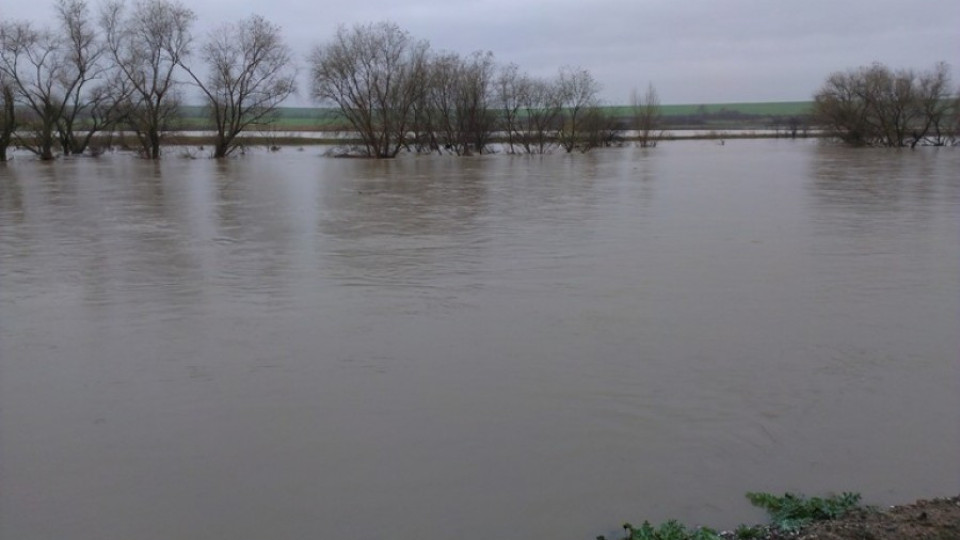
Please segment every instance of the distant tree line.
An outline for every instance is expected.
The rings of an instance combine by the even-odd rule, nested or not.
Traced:
[[[28,21],[0,21],[0,160],[5,160],[8,146],[15,143],[47,161],[59,152],[66,155],[98,152],[90,146],[96,135],[118,130],[135,133],[141,156],[159,159],[163,137],[178,113],[186,84],[196,87],[204,97],[215,130],[214,156],[226,157],[238,146],[237,135],[252,125],[267,121],[296,87],[291,51],[282,40],[279,27],[256,15],[221,26],[200,41],[197,54],[191,28],[196,18],[193,12],[175,0],[143,0],[128,7],[122,0],[106,0],[95,13],[84,0],[58,0],[55,5],[56,18],[52,25],[40,28]]]
[[[919,72],[911,69],[893,70],[879,63],[831,74],[814,97],[813,117],[816,123],[837,139],[854,146],[914,147],[920,144],[941,145],[956,144],[960,123],[960,96],[951,89],[949,66],[941,61],[928,71]]]

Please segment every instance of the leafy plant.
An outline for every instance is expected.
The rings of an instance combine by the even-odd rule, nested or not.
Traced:
[[[763,492],[749,492],[745,495],[753,505],[765,509],[773,522],[768,526],[757,525],[753,526],[741,525],[734,531],[734,537],[739,540],[759,540],[770,536],[771,531],[777,530],[787,533],[794,533],[812,522],[839,519],[851,510],[860,508],[860,494],[847,492],[823,498],[806,496],[787,492],[782,497]],[[638,528],[629,523],[622,524],[626,534],[625,540],[721,540],[729,535],[722,536],[712,529],[705,527],[700,527],[689,529],[675,520],[669,520],[656,527],[645,520]],[[601,536],[597,540],[606,540]]]
[[[646,521],[639,527],[635,527],[626,522],[623,526],[627,533],[627,540],[720,540],[721,538],[717,532],[711,529],[704,527],[689,529],[682,524],[675,520],[670,520],[661,524],[659,527],[655,527]]]
[[[776,528],[786,531],[796,531],[812,522],[836,519],[841,517],[851,510],[859,507],[860,494],[847,492],[825,498],[817,497],[808,498],[802,495],[786,493],[782,496],[778,496],[762,492],[747,492],[746,497],[753,505],[766,510]]]
[[[755,540],[764,538],[767,532],[765,528],[761,526],[749,526],[741,523],[734,532],[735,537],[739,540]]]

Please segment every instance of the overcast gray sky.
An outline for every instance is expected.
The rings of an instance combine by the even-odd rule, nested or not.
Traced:
[[[282,26],[289,44],[296,50],[303,74],[307,73],[305,57],[311,48],[328,40],[339,25],[391,20],[438,49],[467,53],[476,50],[491,50],[500,64],[513,62],[532,75],[551,76],[564,64],[588,68],[603,85],[603,98],[609,103],[626,104],[632,88],[654,83],[664,103],[691,103],[807,100],[830,72],[880,61],[892,67],[928,68],[941,59],[951,64],[955,87],[960,81],[960,0],[501,0],[184,0],[199,15],[194,32],[201,38],[213,25],[257,13]],[[50,21],[53,0],[0,0],[0,18]],[[306,103],[306,76],[302,78],[300,103]]]

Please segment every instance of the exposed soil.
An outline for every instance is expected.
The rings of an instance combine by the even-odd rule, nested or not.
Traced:
[[[812,526],[803,538],[822,540],[845,540],[849,539],[878,540],[912,539],[949,540],[960,540],[960,496],[942,499],[921,500],[909,505],[897,506],[883,511],[869,510],[860,510],[849,513],[840,520],[819,523]]]
[[[767,535],[762,538],[769,540],[960,540],[960,496],[948,498],[920,500],[912,504],[892,507],[888,509],[860,509],[852,511],[840,519],[815,523],[796,533],[788,534],[776,531],[767,531]]]

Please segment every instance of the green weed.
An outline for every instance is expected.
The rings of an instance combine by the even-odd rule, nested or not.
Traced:
[[[762,526],[748,526],[744,524],[740,524],[734,532],[735,536],[738,540],[753,540],[765,538],[767,534],[767,529]]]
[[[789,533],[796,532],[811,522],[837,519],[842,517],[851,510],[859,508],[860,494],[847,492],[829,497],[812,497],[791,493],[778,496],[762,492],[747,492],[746,497],[753,505],[765,509],[773,522],[768,526],[754,526],[740,525],[734,532],[734,537],[740,540],[753,540],[767,538],[771,530],[778,530]],[[723,538],[714,530],[706,527],[688,528],[675,520],[669,520],[655,527],[645,520],[638,528],[627,522],[622,526],[626,532],[625,540],[719,540]],[[597,540],[606,540],[601,536]]]
[[[808,498],[802,495],[786,493],[782,496],[778,496],[762,492],[747,492],[746,497],[753,505],[765,509],[772,520],[772,526],[785,531],[796,531],[808,524],[815,521],[838,519],[851,510],[859,507],[860,494],[847,492],[825,498],[817,497]]]
[[[711,529],[704,527],[689,529],[675,520],[670,520],[663,523],[658,527],[655,527],[646,521],[639,527],[635,527],[626,522],[623,526],[627,533],[627,540],[720,540],[721,538],[717,532]]]

